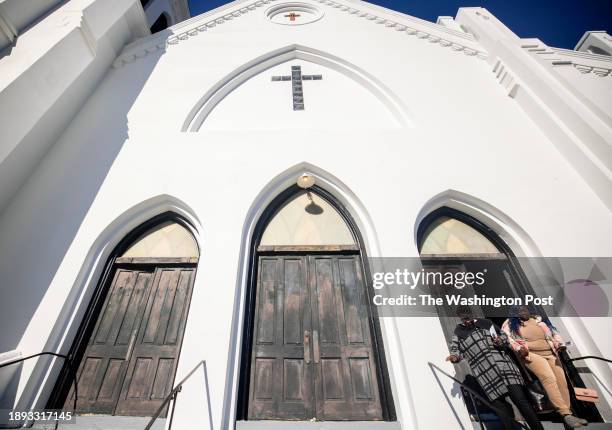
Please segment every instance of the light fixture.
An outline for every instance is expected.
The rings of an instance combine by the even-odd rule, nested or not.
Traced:
[[[315,183],[315,179],[314,176],[307,174],[303,174],[298,178],[296,183],[300,188],[304,189],[308,189],[312,187]]]
[[[319,215],[323,213],[323,208],[317,204],[315,202],[310,192],[307,191],[306,194],[310,202],[305,208],[306,212],[312,215]]]

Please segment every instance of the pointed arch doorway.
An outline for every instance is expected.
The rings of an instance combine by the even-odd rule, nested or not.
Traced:
[[[78,383],[77,414],[88,414],[135,416],[153,416],[172,389],[188,313],[199,255],[198,246],[185,221],[171,213],[165,213],[150,220],[129,233],[115,248],[100,280],[69,354],[78,365],[77,378]],[[49,407],[72,409],[75,395],[69,369],[64,367],[49,401]]]
[[[492,229],[482,222],[461,211],[444,206],[428,214],[418,226],[417,239],[421,261],[424,269],[442,273],[459,271],[476,273],[483,270],[487,271],[487,294],[492,296],[523,297],[527,294],[535,294],[527,277],[509,245]],[[437,308],[440,321],[447,343],[450,343],[455,327],[460,321],[455,312],[455,306],[445,304]],[[470,306],[474,317],[490,319],[499,329],[508,316],[489,306]],[[602,422],[602,416],[594,403],[580,402],[573,398],[571,407],[581,416],[592,422]],[[466,361],[455,364],[455,376],[474,389],[483,393]],[[558,353],[563,361],[568,376],[574,386],[585,387],[583,377],[569,360],[568,351]],[[481,419],[480,414],[491,411],[483,405],[466,402],[466,406],[472,415]],[[546,316],[545,310],[540,306],[532,306],[539,315]],[[557,419],[555,415],[540,414],[542,420]],[[470,294],[475,293],[472,287],[466,287],[466,291],[471,290]],[[464,399],[470,398],[464,394]]]
[[[238,420],[276,420],[375,421],[395,419],[389,388],[379,327],[371,303],[361,237],[350,216],[328,192],[316,186],[305,191],[293,185],[272,202],[258,223],[253,237],[249,285],[243,342],[238,412]]]

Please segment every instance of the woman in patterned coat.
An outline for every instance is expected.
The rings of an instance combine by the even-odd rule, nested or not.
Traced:
[[[525,419],[532,430],[544,430],[532,406],[525,393],[523,379],[517,367],[504,350],[504,346],[508,343],[505,333],[498,334],[492,322],[487,319],[474,319],[469,307],[458,307],[457,316],[462,320],[455,329],[450,348],[451,353],[446,360],[455,363],[463,359],[467,360],[474,376],[494,406],[505,413],[498,416],[504,428],[510,430],[516,427],[512,421],[513,413],[511,405],[505,401],[506,397],[510,397]]]

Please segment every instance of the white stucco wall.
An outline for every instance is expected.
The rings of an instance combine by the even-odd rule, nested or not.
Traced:
[[[513,249],[519,255],[570,256],[608,256],[612,254],[610,210],[583,176],[498,80],[487,60],[465,52],[486,56],[485,49],[467,34],[372,8],[368,12],[401,24],[380,23],[331,5],[315,4],[325,12],[323,19],[305,26],[280,26],[268,22],[262,5],[175,44],[165,45],[164,38],[181,32],[179,27],[128,47],[0,217],[0,284],[2,288],[0,350],[18,349],[25,355],[51,347],[66,351],[110,250],[126,232],[155,214],[171,209],[184,213],[195,225],[202,252],[176,380],[202,359],[207,359],[214,428],[231,428],[239,353],[244,285],[250,229],[266,203],[305,170],[317,175],[318,183],[344,201],[363,231],[370,256],[418,256],[414,231],[416,220],[434,197],[451,189],[468,196],[465,209],[503,231],[514,244],[531,244]],[[438,319],[420,319],[403,318],[382,320],[382,328],[396,411],[403,429],[456,428],[457,420],[427,365],[430,360],[451,371],[453,366],[443,361],[448,352]],[[180,132],[191,112],[208,91],[241,66],[277,49],[294,45],[324,52],[319,59],[291,60],[252,78],[221,100],[198,132]],[[323,73],[323,80],[304,83],[306,112],[292,112],[290,90],[266,76],[287,70],[291,64],[303,64],[304,73]],[[206,410],[201,380],[190,381],[179,398],[175,428],[186,428]],[[44,402],[52,384],[40,385],[44,374],[27,379],[35,363],[25,364],[19,391]],[[609,320],[588,320],[567,324],[570,334],[603,333]],[[579,353],[612,356],[612,343],[598,336],[595,345],[582,341]],[[468,415],[456,397],[450,402],[465,425]],[[399,109],[403,123],[388,120],[390,110]],[[443,46],[436,37],[464,47]],[[281,126],[275,129],[272,114],[278,115]],[[249,3],[213,15],[223,16]],[[399,25],[416,27],[416,35]],[[343,66],[334,65],[331,57],[341,59]],[[363,11],[365,4],[347,3]],[[373,97],[372,88],[383,89]]]

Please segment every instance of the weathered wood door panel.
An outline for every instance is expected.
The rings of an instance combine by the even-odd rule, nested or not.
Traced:
[[[121,268],[116,270],[113,281],[80,365],[78,380],[79,389],[77,403],[77,411],[104,414],[113,414],[121,389],[121,385],[127,369],[126,359],[129,353],[130,345],[138,329],[149,291],[151,280],[153,275],[152,271],[134,270],[126,270]],[[67,407],[71,407],[75,392],[71,391],[66,403]]]
[[[157,410],[172,388],[180,346],[184,330],[195,270],[191,268],[157,268],[145,314],[128,364],[127,374],[115,412],[118,415],[149,416]]]
[[[358,255],[305,255],[299,256],[261,256],[259,260],[259,276],[257,289],[249,397],[249,419],[272,419],[305,420],[313,418],[324,420],[382,420],[382,415],[375,359],[372,346],[365,288]]]
[[[313,329],[316,403],[316,418],[324,420],[382,420],[382,414],[376,370],[376,366],[368,320],[367,301],[358,256],[311,256],[309,266],[311,270],[310,280],[312,299]]]
[[[249,415],[250,419],[288,419],[301,420],[308,419],[314,415],[312,368],[306,361],[311,361],[310,357],[305,355],[305,345],[311,341],[305,333],[310,325],[310,314],[307,278],[306,257],[286,257],[261,257],[259,261],[259,278],[257,291],[250,382]]]
[[[80,365],[78,382],[79,390],[77,409],[79,413],[113,414],[135,416],[151,416],[171,390],[191,296],[195,272],[195,267],[159,267],[140,264],[138,270],[126,265],[118,267],[93,333]],[[74,393],[70,392],[66,405],[71,404]]]

